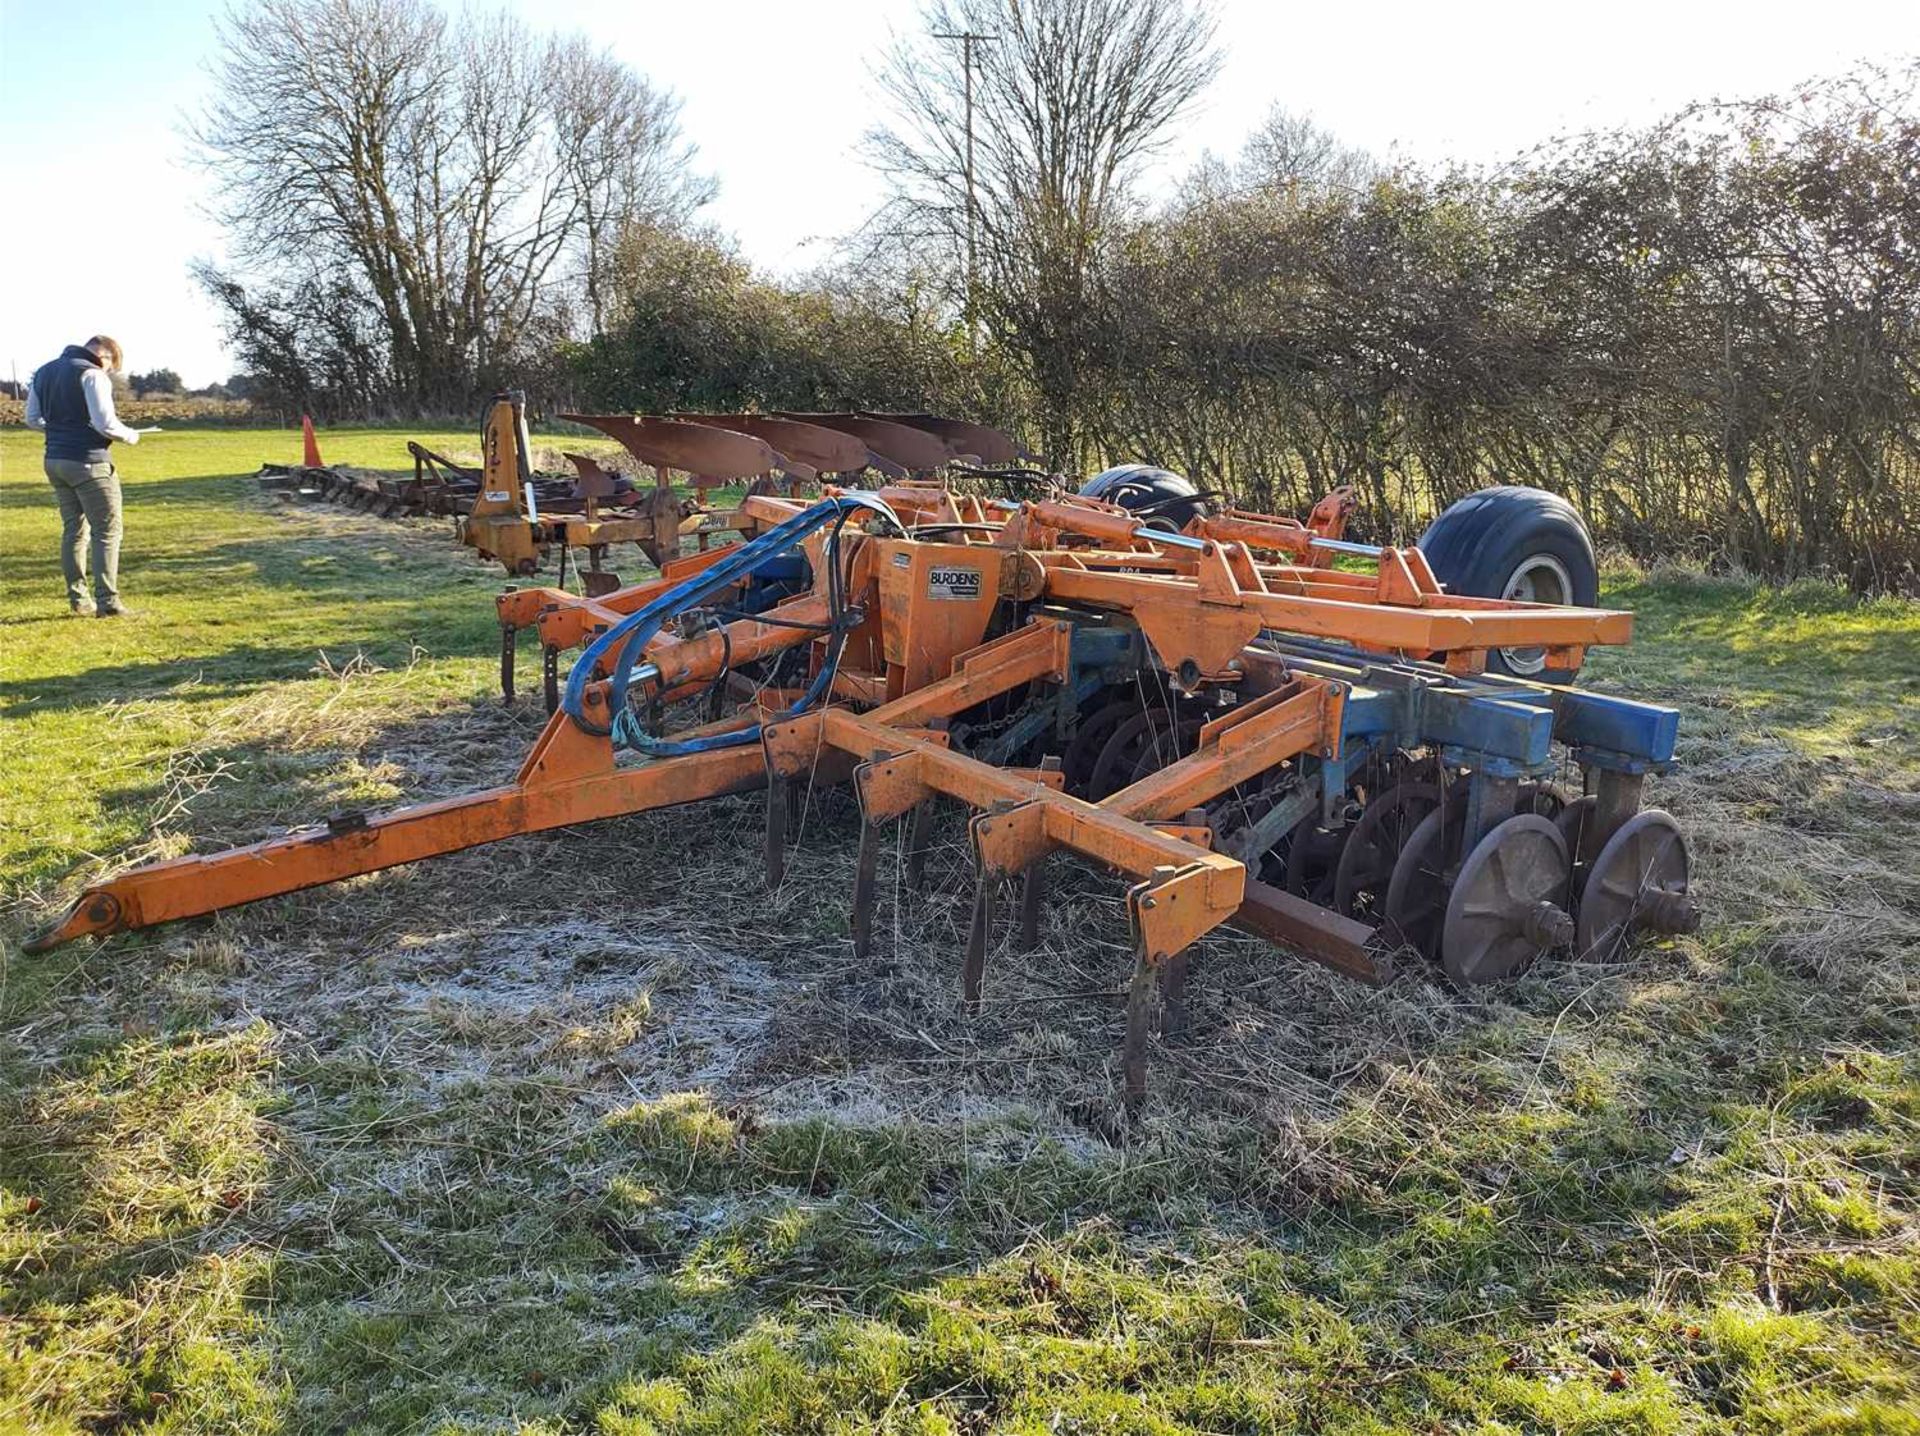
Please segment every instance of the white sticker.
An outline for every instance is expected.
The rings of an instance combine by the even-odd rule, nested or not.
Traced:
[[[981,573],[979,569],[959,567],[931,567],[928,572],[928,597],[935,599],[974,601],[981,595]]]
[[[892,558],[892,563],[897,568],[906,569],[911,566],[911,556],[904,552],[896,552]]]
[[[510,493],[506,491],[487,491],[484,496],[486,502],[503,503],[510,501]]]

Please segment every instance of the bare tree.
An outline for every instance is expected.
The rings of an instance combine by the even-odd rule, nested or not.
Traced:
[[[197,137],[218,183],[218,206],[236,238],[236,259],[253,276],[286,291],[322,276],[362,291],[389,335],[393,400],[408,407],[443,408],[460,404],[509,365],[531,333],[577,289],[594,310],[597,272],[610,234],[631,220],[683,214],[705,198],[677,131],[674,100],[579,40],[540,40],[510,15],[465,16],[456,28],[427,0],[263,0],[228,12],[222,24],[213,100],[198,122]]]
[[[1126,207],[1141,166],[1170,141],[1173,123],[1209,83],[1218,65],[1211,14],[1193,0],[931,0],[922,13],[925,35],[895,42],[877,76],[895,111],[895,124],[870,138],[872,155],[896,187],[889,232],[945,253],[962,304],[979,313],[1028,368],[1040,403],[1044,445],[1057,463],[1076,457],[1075,402],[1082,353],[1092,338],[1085,321],[1098,248]],[[966,57],[937,34],[990,36],[969,47],[973,57],[970,137]],[[977,225],[980,268],[976,290],[962,263],[970,220]],[[969,194],[969,138],[974,152]]]
[[[1364,150],[1347,145],[1310,117],[1275,104],[1244,145],[1240,167],[1240,180],[1245,185],[1326,188],[1354,191],[1381,177],[1383,166]]]
[[[547,78],[558,158],[579,201],[579,272],[593,332],[602,331],[609,317],[609,271],[616,242],[626,229],[652,230],[679,227],[716,194],[714,181],[693,171],[691,150],[678,143],[680,101],[580,36],[558,41],[549,61]]]

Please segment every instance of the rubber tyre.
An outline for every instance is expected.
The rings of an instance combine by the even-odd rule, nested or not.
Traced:
[[[1597,601],[1598,573],[1592,543],[1576,509],[1562,497],[1546,491],[1522,486],[1498,486],[1478,491],[1445,509],[1424,532],[1418,544],[1435,574],[1451,593],[1496,599],[1505,595],[1509,584],[1530,561],[1550,560],[1565,574],[1569,591],[1565,603],[1588,608]],[[1544,669],[1531,673],[1515,667],[1500,650],[1487,653],[1488,671],[1558,683],[1572,683],[1578,669]]]

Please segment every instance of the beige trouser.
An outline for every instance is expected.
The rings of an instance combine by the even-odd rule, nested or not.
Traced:
[[[87,600],[87,560],[90,549],[94,599],[101,607],[118,600],[117,572],[122,536],[122,495],[117,473],[111,462],[95,463],[73,460],[46,458],[43,466],[57,498],[62,518],[61,560],[70,604],[81,607]]]

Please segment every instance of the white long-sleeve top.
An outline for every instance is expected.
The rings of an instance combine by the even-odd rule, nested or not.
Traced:
[[[110,377],[104,368],[94,367],[82,370],[80,378],[92,428],[108,438],[131,444],[139,443],[140,433],[119,421],[115,410]],[[44,431],[47,423],[41,411],[37,387],[29,385],[24,419],[29,427]]]

